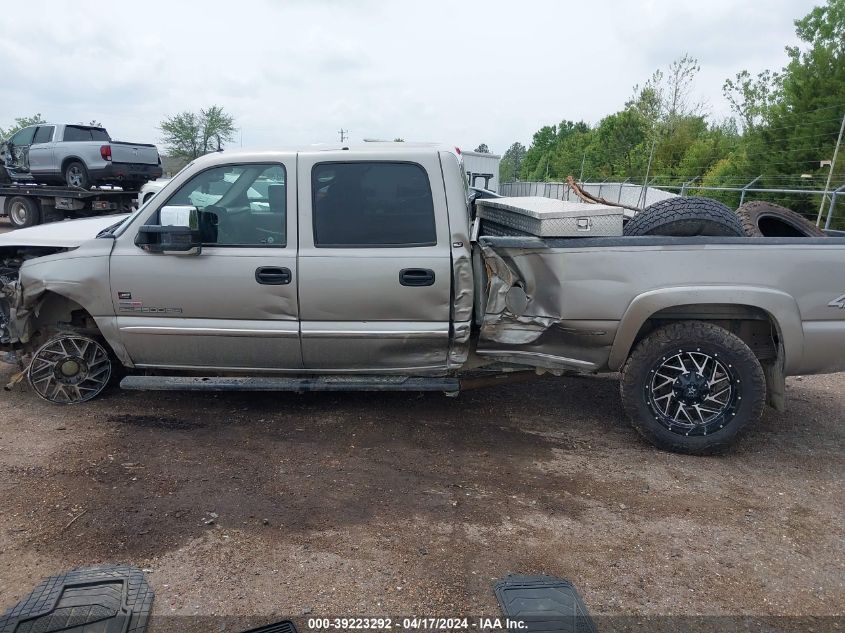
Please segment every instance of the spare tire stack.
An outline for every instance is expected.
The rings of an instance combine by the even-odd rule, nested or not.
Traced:
[[[798,213],[776,204],[763,201],[754,201],[743,204],[735,212],[719,201],[703,197],[672,197],[653,203],[627,221],[624,227],[624,236],[665,236],[684,237],[699,236],[722,237],[826,237],[825,233]]]
[[[745,235],[753,237],[825,237],[825,233],[798,213],[779,205],[764,201],[751,201],[740,206],[736,212],[742,224]]]
[[[720,202],[705,197],[672,197],[651,204],[627,222],[624,228],[624,236],[674,236],[678,237],[699,236],[719,236],[732,237],[745,236],[742,224],[736,213]]]

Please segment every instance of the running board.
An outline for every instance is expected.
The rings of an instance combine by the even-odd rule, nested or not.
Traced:
[[[435,391],[456,392],[460,390],[459,379],[446,377],[437,378],[395,376],[318,376],[302,378],[278,377],[191,377],[169,376],[139,376],[126,376],[120,383],[121,388],[129,390],[154,391],[204,391],[209,392],[242,391],[296,392],[315,391]]]

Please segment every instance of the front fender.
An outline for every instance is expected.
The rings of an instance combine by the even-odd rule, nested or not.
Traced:
[[[699,286],[695,287],[675,287],[650,291],[639,295],[632,300],[622,318],[613,343],[608,363],[610,369],[616,371],[621,369],[628,357],[638,333],[649,318],[661,310],[687,305],[718,304],[749,306],[765,311],[771,318],[778,331],[783,350],[784,362],[784,371],[787,375],[800,366],[803,350],[804,336],[799,308],[794,298],[788,294],[774,289],[751,286]]]

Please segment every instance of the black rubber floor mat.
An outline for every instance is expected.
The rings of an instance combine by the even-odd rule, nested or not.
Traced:
[[[27,596],[0,616],[0,633],[143,633],[146,629],[154,595],[141,570],[134,567],[109,565],[79,569],[45,579]]]
[[[525,576],[511,575],[495,585],[495,595],[506,618],[515,623],[507,630],[522,633],[597,633],[594,624],[582,599],[574,587],[569,581],[549,576]]]
[[[289,621],[283,621],[278,623],[252,629],[242,632],[245,633],[297,633],[297,630],[293,622]]]

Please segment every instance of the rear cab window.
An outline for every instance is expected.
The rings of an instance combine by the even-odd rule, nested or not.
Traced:
[[[67,125],[64,130],[63,141],[68,142],[92,141],[109,142],[110,139],[105,129],[101,128],[82,126]]]
[[[317,163],[312,170],[312,196],[314,243],[316,248],[381,247],[415,247],[436,245],[435,213],[431,187],[426,170],[419,164],[407,162],[373,161]]]

